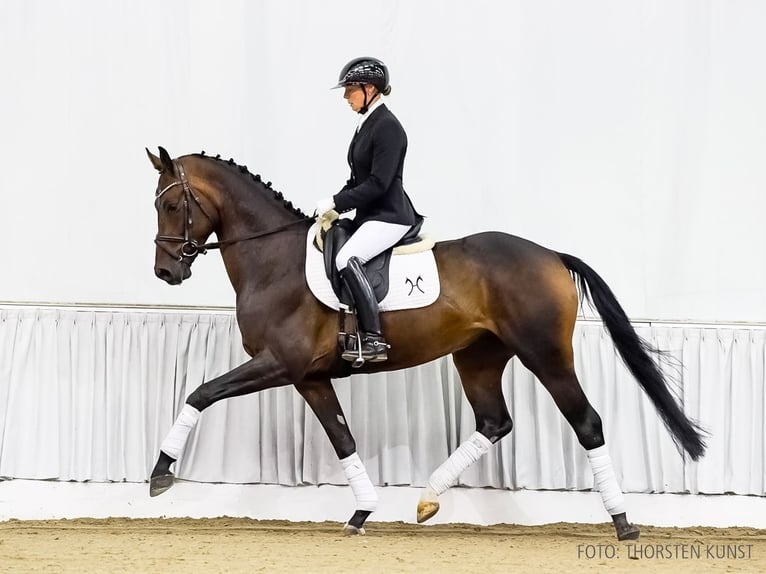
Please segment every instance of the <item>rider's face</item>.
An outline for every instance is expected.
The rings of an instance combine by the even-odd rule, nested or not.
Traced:
[[[367,104],[369,105],[374,97],[373,93],[374,87],[368,84],[363,86],[357,85],[351,85],[345,86],[344,97],[348,102],[350,106],[355,112],[359,112],[364,105],[365,98],[364,95],[364,90],[367,90]]]

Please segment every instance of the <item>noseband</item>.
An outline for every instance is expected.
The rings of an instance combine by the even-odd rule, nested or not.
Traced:
[[[204,245],[200,246],[190,235],[193,224],[191,202],[193,200],[208,220],[212,222],[212,218],[206,212],[197,196],[193,191],[187,180],[185,172],[180,162],[174,161],[173,163],[180,177],[180,181],[175,181],[156,193],[155,204],[158,208],[161,197],[169,190],[177,186],[182,186],[184,195],[183,199],[184,211],[184,236],[172,236],[156,235],[154,242],[157,246],[174,259],[181,263],[187,258],[192,260],[200,253],[204,254],[208,246]],[[181,243],[180,249],[177,254],[170,250],[164,243]]]
[[[173,164],[178,172],[180,180],[172,183],[156,193],[155,200],[155,205],[159,210],[159,202],[162,196],[169,190],[177,186],[182,186],[184,194],[183,202],[184,206],[184,236],[176,236],[156,235],[154,241],[156,245],[172,258],[182,263],[191,264],[198,254],[206,254],[208,250],[219,249],[228,245],[273,234],[298,224],[304,223],[304,220],[295,220],[266,231],[255,233],[249,236],[207,243],[200,245],[190,236],[193,224],[191,202],[193,201],[209,221],[214,221],[205,210],[200,201],[188,182],[185,172],[180,162],[174,159]],[[178,253],[172,251],[163,243],[181,243]]]

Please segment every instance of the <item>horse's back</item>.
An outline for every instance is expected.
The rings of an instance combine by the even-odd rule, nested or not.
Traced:
[[[491,264],[501,265],[505,267],[519,265],[525,266],[554,263],[562,264],[558,253],[527,239],[503,232],[495,231],[486,231],[451,240],[436,242],[434,252],[437,259],[437,263],[457,258],[469,261],[478,260]]]
[[[578,305],[577,287],[558,253],[524,238],[501,232],[483,232],[457,239],[437,243],[434,248],[443,293],[461,309],[478,311],[493,324],[524,323],[537,321],[544,315],[554,322],[560,322],[564,316],[567,323],[574,321]],[[491,330],[498,331],[496,325]]]

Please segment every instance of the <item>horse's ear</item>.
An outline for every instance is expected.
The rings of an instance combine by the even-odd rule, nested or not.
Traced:
[[[154,168],[161,173],[165,171],[172,173],[174,172],[174,167],[173,162],[169,154],[163,147],[159,146],[160,156],[158,157],[153,154],[145,147],[148,156]]]
[[[160,158],[163,166],[169,173],[173,173],[174,169],[174,165],[172,160],[168,152],[162,146],[158,146],[160,154]]]
[[[162,172],[165,169],[162,163],[162,160],[157,156],[151,153],[148,148],[145,148],[147,154],[153,166],[158,172]]]

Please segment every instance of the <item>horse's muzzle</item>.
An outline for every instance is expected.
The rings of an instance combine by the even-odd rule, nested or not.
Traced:
[[[191,276],[191,268],[187,265],[180,265],[175,272],[163,267],[155,266],[155,275],[160,279],[171,285],[180,285],[183,281]]]

